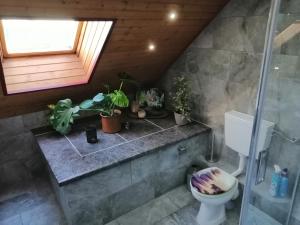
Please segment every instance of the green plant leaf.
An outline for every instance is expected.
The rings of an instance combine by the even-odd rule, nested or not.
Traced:
[[[65,99],[63,100],[59,100],[57,105],[58,105],[59,108],[64,108],[65,107],[70,108],[72,106],[72,102],[71,99]]]
[[[99,103],[103,101],[105,97],[103,93],[98,93],[93,99],[94,102]]]
[[[75,114],[79,112],[80,111],[80,107],[79,106],[75,106],[73,109],[73,114]]]
[[[127,97],[123,91],[121,90],[115,90],[114,92],[110,94],[110,97],[113,104],[119,107],[128,107],[129,103],[129,101]]]
[[[81,103],[80,103],[79,107],[82,109],[88,109],[92,107],[93,107],[94,103],[94,101],[90,99],[86,100]]]
[[[50,123],[55,130],[62,134],[67,134],[71,129],[71,125],[74,121],[74,119],[81,108],[78,106],[72,107],[72,101],[69,99],[65,99],[57,102],[57,104],[51,108],[51,113],[49,119],[50,119]]]

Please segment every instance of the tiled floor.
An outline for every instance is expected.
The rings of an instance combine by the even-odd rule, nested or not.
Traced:
[[[6,192],[2,188],[0,195],[0,225],[66,225],[64,217],[55,199],[54,193],[51,190],[49,181],[43,176],[43,177],[33,179],[33,181],[21,186],[10,187]],[[118,218],[106,225],[195,225],[195,215],[197,214],[198,204],[184,186],[182,186],[177,188]],[[238,225],[238,213],[235,209],[227,212],[228,220],[224,225]]]
[[[63,215],[55,199],[54,193],[50,187],[50,184],[45,176],[32,179],[30,182],[22,182],[22,185],[19,184],[11,185],[5,188],[1,187],[0,196],[0,225],[66,225]]]
[[[195,218],[197,214],[199,206],[199,203],[195,201],[184,185],[175,189],[160,197],[155,199],[140,207],[126,214],[105,225],[197,225]],[[238,209],[235,209],[227,211],[227,220],[223,225],[238,225],[238,221],[239,217]]]

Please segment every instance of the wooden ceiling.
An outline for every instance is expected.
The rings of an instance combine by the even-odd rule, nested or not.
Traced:
[[[117,74],[124,71],[129,73],[137,79],[145,83],[150,84],[156,81],[177,58],[182,52],[202,30],[216,15],[229,0],[0,0],[0,14],[1,18],[12,17],[55,18],[80,18],[117,19],[110,38],[97,66],[96,73],[89,84],[85,85],[8,96],[4,96],[2,90],[0,93],[0,117],[3,117],[26,113],[45,109],[47,104],[56,102],[56,100],[69,97],[77,102],[96,93],[101,90],[103,83],[118,84]],[[177,21],[168,21],[168,13],[175,10],[178,14]],[[156,47],[155,51],[151,52],[147,49],[149,43],[154,43]]]

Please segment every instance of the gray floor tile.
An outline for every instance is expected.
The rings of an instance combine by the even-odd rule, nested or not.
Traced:
[[[120,217],[116,220],[122,225],[151,225],[174,212],[178,210],[178,207],[171,202],[169,198],[165,196],[162,196],[152,201]]]
[[[4,220],[0,220],[0,225],[23,225],[21,219],[20,215],[16,215],[16,216],[11,217]]]
[[[119,222],[115,220],[111,222],[106,224],[107,225],[120,225],[120,223],[117,223]]]
[[[181,225],[171,216],[169,216],[165,218],[160,221],[159,220],[156,224],[155,222],[155,225]]]
[[[173,190],[172,190],[166,194],[169,198],[177,207],[182,208],[195,202],[196,201],[186,187],[187,186],[181,186],[177,188],[176,188]]]
[[[239,208],[234,208],[236,209],[228,210],[227,209],[226,216],[226,220],[224,224],[225,225],[237,225],[239,224],[239,220],[240,212]]]
[[[33,209],[23,213],[21,213],[21,217],[23,224],[24,225],[66,225],[65,220],[61,211],[53,195],[47,202],[34,208]]]
[[[19,186],[16,190],[14,186],[8,188],[12,191],[3,193],[2,197],[0,200],[0,225],[65,225],[63,215],[57,202],[56,202],[54,194],[52,190],[46,174],[44,176],[36,177],[31,180],[29,184]]]
[[[36,196],[33,194],[35,193],[27,192],[29,193],[24,193],[18,196],[8,199],[4,201],[0,202],[0,218],[6,218],[14,216],[17,213],[22,213],[20,212],[26,211],[39,204],[40,199],[36,199]]]
[[[153,225],[197,225],[196,218],[196,216],[198,212],[199,207],[199,203],[196,202],[183,208],[179,210],[165,218],[164,218]],[[225,221],[224,225],[238,225],[239,220],[239,216],[238,209],[232,209],[234,210],[229,210],[226,212],[227,218],[226,223]]]
[[[198,212],[198,203],[194,203],[194,204],[187,206],[174,213],[170,216],[172,219],[171,221],[177,222],[174,224],[183,225],[195,225],[197,224],[196,219],[195,219]]]

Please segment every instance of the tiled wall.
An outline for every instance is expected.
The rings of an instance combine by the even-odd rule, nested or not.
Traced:
[[[193,107],[192,116],[196,119],[207,124],[214,129],[216,137],[215,147],[220,152],[223,148],[223,155],[236,158],[235,154],[224,154],[226,150],[223,142],[224,114],[226,111],[235,110],[246,113],[252,114],[254,110],[262,54],[264,42],[264,37],[268,15],[269,7],[269,0],[231,0],[225,7],[217,17],[195,40],[183,54],[170,68],[160,83],[168,93],[172,86],[173,77],[182,74],[188,78],[193,96],[191,100]],[[233,163],[238,160],[232,160]]]
[[[214,129],[216,137],[215,148],[233,163],[237,162],[236,154],[226,148],[223,141],[224,115],[226,111],[234,110],[246,113],[253,114],[255,105],[266,27],[270,2],[269,0],[232,0],[228,4],[212,23],[201,33],[183,54],[170,68],[159,84],[168,92],[172,89],[172,78],[181,74],[189,78],[192,95],[191,101],[193,106],[192,116],[196,119],[207,124]],[[298,102],[300,79],[297,73],[300,67],[299,59],[300,51],[299,34],[274,52],[272,68],[279,66],[280,70],[273,70],[269,77],[269,82],[267,88],[267,98],[265,106],[265,119],[275,122],[278,128],[292,137],[297,137],[299,122],[299,106]],[[289,23],[299,19],[299,4],[296,4],[297,0],[283,2],[280,12],[278,31],[286,28]],[[274,149],[269,163],[274,163],[284,149],[290,149],[291,153],[286,155],[295,156],[299,154],[295,146],[284,142],[274,136],[271,148]],[[283,158],[280,163],[284,167],[288,158]],[[298,14],[287,14],[290,12],[298,12]],[[291,171],[296,171],[294,165]]]
[[[236,153],[228,149],[224,145],[223,135],[224,121],[224,112],[231,110],[235,110],[246,113],[253,114],[254,110],[266,26],[270,1],[266,0],[231,0],[228,4],[212,23],[194,41],[170,68],[160,83],[165,90],[169,91],[172,86],[172,78],[181,74],[187,77],[190,83],[192,93],[193,117],[207,124],[214,129],[217,136],[215,146],[225,159],[233,164],[237,164]],[[275,128],[282,131],[290,137],[300,138],[300,114],[300,78],[299,74],[300,64],[300,36],[299,34],[273,52],[273,59],[268,81],[266,101],[264,107],[264,119],[277,123]],[[269,167],[276,163],[283,167],[288,167],[290,171],[290,188],[292,190],[296,174],[299,168],[300,149],[299,145],[292,144],[277,136],[273,136],[270,148],[269,161]],[[282,1],[277,30],[277,34],[293,22],[300,19],[300,7],[299,0]],[[268,188],[265,189],[265,197],[256,202],[261,208],[281,222],[285,221],[287,210],[277,210],[273,207],[274,199],[268,198]],[[287,209],[288,201],[282,201],[283,205],[276,203],[279,207]],[[298,194],[296,204],[298,209],[300,204],[300,194]],[[292,214],[299,214],[299,209]],[[271,175],[266,175],[268,181]],[[279,70],[274,69],[279,66]]]
[[[6,190],[12,192],[14,188],[18,188],[20,184],[23,185],[31,179],[36,174],[40,173],[43,165],[40,154],[37,150],[37,144],[29,129],[31,129],[45,125],[47,123],[46,112],[40,112],[2,119],[0,121],[0,179],[1,193]]]
[[[58,187],[57,182],[52,180],[53,186],[70,225],[102,225],[114,219],[180,185],[186,183],[186,172],[188,167],[195,163],[201,163],[202,156],[205,152],[208,146],[208,142],[209,130],[193,137],[183,140],[176,144],[161,147],[159,150],[128,162],[122,163],[114,167],[99,172],[93,175],[65,185]],[[187,150],[183,154],[178,151],[179,146],[185,146]]]

